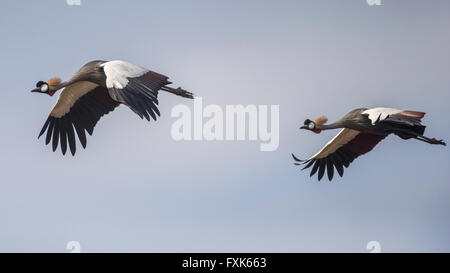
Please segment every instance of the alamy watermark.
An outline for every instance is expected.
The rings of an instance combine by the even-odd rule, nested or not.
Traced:
[[[218,141],[240,141],[245,140],[256,141],[260,140],[260,151],[276,151],[279,145],[279,105],[255,105],[251,104],[246,106],[240,105],[226,105],[224,110],[221,106],[213,104],[203,107],[203,99],[200,97],[195,97],[193,111],[187,105],[178,105],[173,108],[171,112],[172,117],[178,118],[173,124],[171,130],[171,135],[174,140],[179,141],[183,140],[188,141],[195,140]],[[270,120],[270,129],[269,126],[269,118]]]
[[[370,250],[370,253],[381,253],[381,244],[377,241],[371,241],[367,243],[366,248],[368,250]]]
[[[72,6],[80,6],[81,4],[81,0],[66,0],[67,5]]]
[[[66,250],[70,250],[70,253],[81,253],[81,246],[80,242],[76,241],[69,241],[66,245]]]
[[[366,0],[367,4],[371,6],[377,5],[376,6],[382,5],[381,4],[381,0]]]

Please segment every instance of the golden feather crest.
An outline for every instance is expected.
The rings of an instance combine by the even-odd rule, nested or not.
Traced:
[[[56,78],[52,78],[47,81],[47,84],[51,87],[55,87],[60,86],[58,85],[62,82],[61,81],[59,78],[55,77]]]
[[[321,116],[321,117],[315,119],[314,122],[317,125],[324,125],[328,120],[325,116]]]

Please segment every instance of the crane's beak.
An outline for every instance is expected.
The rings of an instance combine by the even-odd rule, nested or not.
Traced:
[[[40,87],[36,88],[30,91],[33,92],[41,92],[40,88],[38,88]]]
[[[309,129],[308,126],[302,126],[298,129]]]

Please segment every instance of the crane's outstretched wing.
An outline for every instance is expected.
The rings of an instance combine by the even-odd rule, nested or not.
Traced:
[[[86,131],[91,135],[96,124],[102,116],[113,110],[120,104],[109,96],[107,88],[85,81],[79,81],[63,89],[59,96],[56,104],[50,113],[38,137],[43,135],[47,130],[46,141],[48,145],[52,139],[53,152],[57,149],[58,143],[60,141],[62,154],[66,153],[68,143],[73,156],[76,151],[75,135],[74,128],[84,149],[86,146]]]
[[[302,170],[312,166],[310,176],[313,176],[318,170],[318,180],[320,181],[326,170],[330,181],[333,179],[334,167],[342,178],[344,171],[344,165],[346,169],[355,158],[370,151],[383,139],[388,135],[378,135],[367,133],[362,133],[355,130],[344,128],[316,154],[306,160],[299,160],[293,153],[292,155],[296,162],[295,165],[301,165],[306,164]]]
[[[102,64],[106,77],[106,84],[111,98],[126,105],[138,115],[142,118],[144,117],[148,120],[150,120],[150,116],[156,121],[156,116],[161,114],[156,106],[158,102],[157,98],[159,89],[171,83],[166,76],[156,73],[142,67],[122,61],[110,61]]]

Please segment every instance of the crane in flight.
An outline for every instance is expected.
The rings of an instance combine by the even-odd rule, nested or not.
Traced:
[[[63,88],[40,133],[38,138],[46,132],[46,144],[52,143],[53,152],[57,149],[59,142],[63,156],[66,152],[68,144],[73,156],[76,151],[75,131],[81,144],[85,149],[87,141],[85,132],[92,136],[94,127],[102,116],[112,111],[121,104],[125,105],[142,118],[155,120],[160,113],[157,107],[158,103],[158,90],[165,91],[183,97],[193,99],[193,94],[181,88],[176,88],[169,87],[168,77],[133,64],[119,60],[111,61],[94,60],[84,65],[71,77],[67,81],[61,82],[60,78],[53,78],[45,82],[40,80],[32,91],[53,96],[58,90]]]
[[[342,130],[319,151],[308,159],[304,160],[300,160],[292,153],[296,165],[304,165],[302,170],[312,167],[310,175],[312,177],[318,171],[318,180],[321,180],[327,169],[328,180],[332,180],[335,169],[342,178],[344,171],[344,167],[348,168],[351,162],[359,156],[371,151],[380,141],[390,134],[394,134],[403,139],[408,139],[413,138],[427,143],[434,144],[446,145],[445,141],[432,138],[424,137],[425,126],[420,122],[426,113],[422,112],[377,107],[372,109],[362,108],[356,109],[350,112],[336,122],[331,124],[325,124],[328,118],[324,117],[317,118],[313,121],[306,119],[300,129],[304,129],[309,130],[315,133],[319,133],[323,130],[335,129],[342,128]]]

